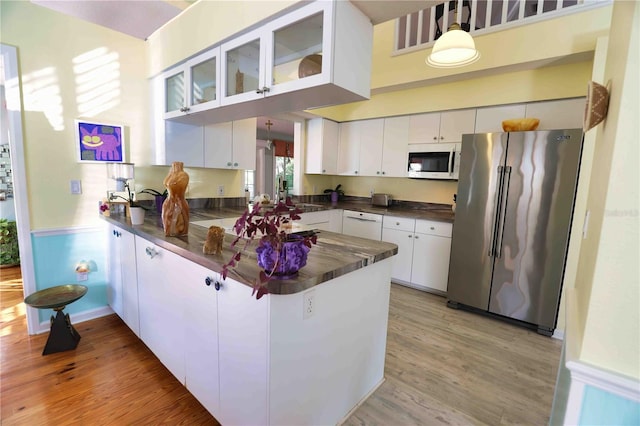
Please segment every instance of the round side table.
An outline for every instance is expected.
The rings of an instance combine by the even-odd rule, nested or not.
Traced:
[[[85,295],[88,289],[85,285],[68,284],[51,287],[41,290],[34,293],[25,298],[24,302],[32,307],[40,309],[53,309],[56,313],[55,317],[51,315],[51,326],[50,333],[42,354],[43,355],[75,349],[80,339],[80,335],[71,324],[69,314],[64,314],[63,309],[69,304],[79,299]]]

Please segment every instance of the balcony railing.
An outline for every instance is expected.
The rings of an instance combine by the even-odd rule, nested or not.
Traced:
[[[394,49],[394,54],[400,54],[431,47],[435,41],[445,32],[452,22],[457,21],[463,29],[474,35],[484,34],[559,16],[583,11],[588,8],[595,8],[611,4],[613,0],[451,0],[410,14],[397,19]]]

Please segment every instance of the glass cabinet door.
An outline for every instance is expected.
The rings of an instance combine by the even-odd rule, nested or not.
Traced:
[[[217,78],[216,66],[217,58],[215,57],[191,67],[191,105],[196,105],[217,100],[216,90],[217,84],[216,76]]]
[[[277,30],[273,32],[273,45],[272,84],[276,85],[322,73],[323,43],[323,12],[319,12],[302,20]]]
[[[226,80],[225,95],[228,97],[245,93],[251,92],[255,93],[261,86],[260,77],[260,45],[261,45],[259,38],[227,51],[226,54]]]
[[[219,76],[220,72],[219,67],[219,60],[220,50],[217,46],[193,58],[186,63],[186,68],[188,75],[188,92],[189,111],[190,113],[206,110],[218,106],[220,97]]]
[[[184,72],[180,72],[165,78],[165,108],[164,112],[167,113],[178,111],[186,106],[185,99],[185,83]]]

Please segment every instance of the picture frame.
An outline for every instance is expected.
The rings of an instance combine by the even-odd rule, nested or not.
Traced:
[[[75,122],[75,147],[77,152],[78,162],[85,163],[120,163],[125,161],[125,143],[124,126],[120,125],[76,119]]]

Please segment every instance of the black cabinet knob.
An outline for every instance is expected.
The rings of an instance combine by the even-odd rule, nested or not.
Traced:
[[[221,283],[219,281],[215,281],[214,286],[217,292],[218,291],[219,291],[221,287]]]
[[[205,283],[208,287],[209,286],[212,284],[212,279],[210,277],[206,277],[205,279]]]

